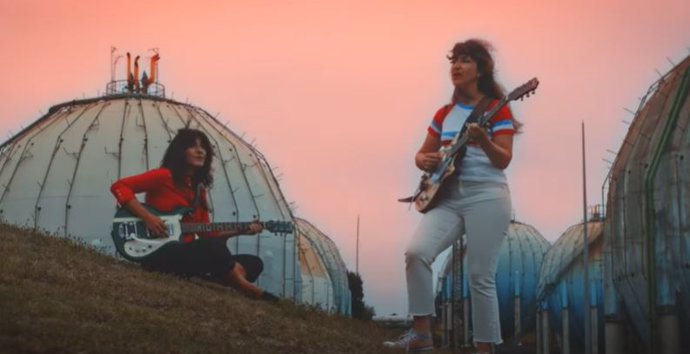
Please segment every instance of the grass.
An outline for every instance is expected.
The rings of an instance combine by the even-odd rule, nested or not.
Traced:
[[[230,289],[195,279],[187,280],[142,270],[138,265],[109,257],[73,240],[50,236],[0,223],[0,353],[341,353],[395,353],[381,347],[381,342],[400,334],[372,323],[327,314],[309,307],[296,305],[289,301],[270,303],[249,299]]]

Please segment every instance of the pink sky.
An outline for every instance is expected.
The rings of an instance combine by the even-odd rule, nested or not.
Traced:
[[[295,214],[310,221],[336,242],[349,269],[355,269],[355,236],[357,215],[361,216],[359,269],[365,284],[365,300],[380,315],[407,313],[403,250],[421,215],[394,200],[412,192],[420,174],[413,166],[413,155],[421,143],[433,112],[450,98],[451,87],[445,55],[456,41],[478,36],[494,43],[499,79],[509,90],[537,75],[541,83],[536,96],[511,105],[516,116],[525,124],[524,133],[515,140],[514,159],[507,171],[517,219],[535,227],[553,243],[567,227],[582,220],[582,200],[580,125],[584,120],[587,128],[588,203],[601,202],[601,187],[609,167],[601,158],[612,160],[621,143],[632,116],[622,108],[636,109],[640,98],[658,77],[655,68],[664,73],[690,53],[690,25],[687,0],[633,1],[430,1],[265,1],[247,5],[237,1],[195,1],[193,6],[169,1],[0,1],[0,97],[0,142],[38,118],[53,104],[102,93],[110,76],[110,46],[147,57],[152,46],[160,49],[160,82],[166,86],[168,97],[204,108],[255,144],[281,176],[281,186],[287,198],[298,206]],[[117,76],[123,79],[124,61],[119,62]]]

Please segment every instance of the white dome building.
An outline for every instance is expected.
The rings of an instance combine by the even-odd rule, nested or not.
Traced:
[[[318,236],[311,235],[306,232],[299,226],[296,234],[299,253],[299,259],[301,278],[301,302],[311,304],[327,312],[336,312],[335,301],[334,284],[329,274],[328,269],[320,252],[321,247],[316,246],[319,241]]]
[[[352,297],[348,280],[348,271],[335,243],[320,230],[307,220],[300,218],[295,218],[296,231],[300,252],[299,257],[301,269],[301,296],[304,303],[314,304],[329,312],[349,316],[352,312]]]
[[[155,83],[148,87],[147,93],[138,93],[127,88],[127,82],[113,81],[108,84],[106,96],[72,101],[53,106],[48,113],[0,146],[0,221],[46,231],[59,236],[77,238],[109,254],[116,254],[110,234],[112,219],[116,209],[116,202],[109,189],[115,180],[160,166],[164,152],[178,128],[189,127],[203,130],[211,141],[215,155],[213,166],[214,186],[209,192],[209,202],[213,221],[250,221],[256,218],[263,220],[293,221],[292,214],[267,161],[263,155],[201,108],[166,99],[163,86]],[[298,301],[302,291],[294,285],[301,280],[294,234],[274,235],[265,231],[258,236],[244,236],[232,238],[227,242],[232,252],[258,255],[264,260],[265,268],[257,283],[267,290]]]

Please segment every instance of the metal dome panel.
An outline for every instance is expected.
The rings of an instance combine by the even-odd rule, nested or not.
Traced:
[[[567,229],[548,251],[544,258],[540,272],[539,281],[537,287],[537,293],[541,297],[552,290],[560,280],[562,273],[567,272],[582,254],[583,248],[583,224],[579,224],[571,226]],[[603,222],[599,220],[587,222],[588,244],[592,247],[593,242],[600,243],[604,241],[599,238],[603,238]]]
[[[333,286],[335,306],[335,311],[344,315],[350,315],[352,310],[351,305],[352,299],[348,281],[347,268],[334,242],[312,224],[301,218],[295,218],[296,225],[299,234],[306,235],[309,241],[311,241],[311,245],[325,266]]]
[[[496,283],[501,323],[501,330],[504,338],[511,337],[517,333],[521,334],[534,330],[535,326],[534,315],[536,307],[536,287],[543,258],[551,244],[533,227],[520,222],[512,221],[500,250],[496,278]],[[459,278],[460,272],[460,261],[453,266],[452,251],[444,263],[437,288],[437,299],[443,303],[452,302],[454,278]],[[462,295],[462,299],[471,301],[470,296],[466,260],[463,256],[464,267]]]
[[[319,307],[324,310],[329,311],[335,311],[335,296],[333,283],[329,275],[325,262],[319,253],[319,248],[314,243],[319,242],[318,238],[311,240],[313,236],[298,229],[297,237],[299,250],[299,258],[301,278],[301,302]]]
[[[587,223],[588,255],[588,272],[590,295],[590,304],[584,304],[584,275],[583,252],[584,224],[582,223],[569,227],[550,249],[545,256],[540,273],[537,296],[540,302],[540,311],[547,311],[551,328],[562,338],[563,330],[567,328],[570,346],[582,351],[585,346],[584,339],[584,332],[585,324],[584,313],[596,308],[596,318],[592,320],[592,327],[596,326],[596,337],[604,339],[603,307],[604,303],[603,278],[603,229],[604,223],[600,218]],[[604,351],[604,340],[596,341],[597,349]],[[563,326],[564,315],[563,310],[568,310],[567,327]]]
[[[690,308],[687,298],[690,293],[690,198],[690,166],[688,157],[690,148],[690,55],[651,86],[643,98],[610,173],[607,219],[607,252],[614,261],[608,262],[611,266],[610,279],[621,298],[625,312],[643,343],[650,348],[658,346],[654,342],[671,333],[686,344],[690,344],[690,338],[679,334],[687,331]],[[660,323],[665,318],[680,322],[672,328],[664,328]],[[608,301],[610,314],[620,311],[616,301]]]

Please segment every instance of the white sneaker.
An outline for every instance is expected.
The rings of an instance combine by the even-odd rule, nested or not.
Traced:
[[[433,342],[430,334],[422,334],[417,332],[413,329],[410,329],[394,341],[387,341],[383,343],[383,347],[398,349],[404,349],[406,353],[416,353],[429,352],[433,350]]]

